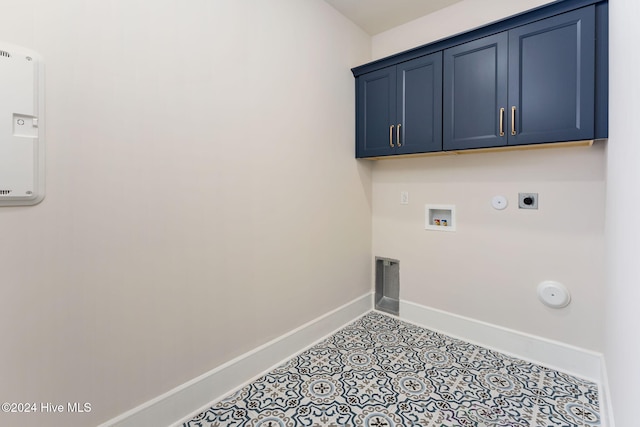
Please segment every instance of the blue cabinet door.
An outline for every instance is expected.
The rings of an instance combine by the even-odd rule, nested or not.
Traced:
[[[509,30],[509,145],[516,145],[563,141],[594,139],[595,45],[595,6],[590,6]]]
[[[397,94],[398,98],[396,120],[397,147],[396,154],[406,154],[442,151],[442,51],[432,54],[397,65]]]
[[[357,80],[356,131],[356,157],[371,157],[395,154],[396,93],[396,66],[392,66],[360,76]]]
[[[436,52],[416,59],[359,76],[357,81],[356,146],[356,157],[375,157],[391,155],[422,153],[442,150],[442,52]]]
[[[594,139],[595,71],[595,6],[588,6],[451,48],[444,51],[443,146],[444,150],[453,150]]]
[[[494,147],[507,145],[507,139],[505,130],[506,122],[507,88],[508,56],[508,33],[505,32],[486,37],[451,48],[444,51],[444,87],[443,110],[443,150],[454,150],[485,147]]]

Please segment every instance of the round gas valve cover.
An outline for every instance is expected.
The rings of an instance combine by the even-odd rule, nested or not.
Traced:
[[[507,198],[501,195],[496,195],[498,196],[493,197],[491,202],[494,209],[498,210],[502,210],[506,208],[508,204]]]
[[[537,291],[540,301],[544,304],[552,308],[562,308],[568,305],[571,299],[568,289],[561,283],[554,281],[543,281],[538,286]]]

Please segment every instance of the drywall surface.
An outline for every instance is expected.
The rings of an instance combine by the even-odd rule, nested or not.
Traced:
[[[184,383],[371,290],[371,198],[370,165],[354,160],[354,89],[350,68],[370,59],[370,38],[324,2],[274,1],[143,0],[87,1],[1,0],[0,40],[39,51],[46,61],[47,157],[47,198],[37,207],[0,208],[1,325],[3,330],[0,395],[7,402],[47,402],[64,406],[64,413],[0,414],[0,425],[94,426]],[[91,412],[69,413],[66,402],[90,403]]]
[[[564,148],[377,161],[373,171],[373,254],[400,260],[400,299],[596,351],[602,351],[603,344],[604,208],[605,187],[604,176],[604,149],[602,143],[590,147]],[[573,295],[571,305],[561,309],[550,309],[537,299],[537,285],[544,280],[553,280],[563,283]],[[425,204],[455,205],[456,232],[425,230]],[[539,193],[538,210],[518,209],[518,192]],[[509,205],[503,210],[493,209],[491,201],[495,195],[506,196]],[[409,205],[400,204],[401,191],[409,192]]]
[[[640,59],[634,46],[640,34],[636,18],[640,13],[640,4],[633,0],[618,0],[610,2],[610,136],[607,148],[607,197],[606,228],[607,244],[606,341],[605,354],[615,420],[617,426],[623,427],[637,424],[637,403],[640,399],[640,391],[634,384],[640,376],[640,341],[638,337],[640,289],[640,223],[635,219],[640,208],[638,189],[640,185],[640,148],[637,137],[637,119],[640,115],[640,111],[635,94],[640,93],[640,83],[635,72],[640,64]]]
[[[463,0],[445,8],[405,24],[373,36],[372,53],[373,59],[377,59],[470,30],[543,5],[552,2],[548,0],[521,0],[516,2],[507,0]]]

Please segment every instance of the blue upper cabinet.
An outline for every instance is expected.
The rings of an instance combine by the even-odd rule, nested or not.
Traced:
[[[356,157],[364,157],[381,156],[394,154],[395,150],[394,138],[396,118],[396,67],[392,66],[360,76],[357,81],[357,111],[356,122],[357,130]]]
[[[376,157],[400,154],[408,154],[438,151],[442,150],[442,135],[441,131],[442,115],[442,53],[438,52],[395,65],[387,67],[359,76],[357,80],[356,157]]]
[[[507,33],[500,33],[457,46],[444,52],[444,90],[443,109],[444,113],[443,132],[444,137],[443,148],[447,150],[502,146],[508,144],[505,135],[505,109],[507,105],[508,37]]]
[[[357,67],[352,69],[356,82],[356,156],[372,158],[396,155],[601,139],[608,137],[608,0],[559,0],[549,4],[497,22]]]
[[[451,150],[583,140],[595,138],[595,17],[595,7],[593,5],[524,25],[501,33],[462,44],[445,50],[444,55],[443,144],[444,150]]]
[[[400,126],[399,137],[396,141],[397,149],[395,154],[408,154],[441,151],[442,147],[442,62],[442,53],[439,52],[397,65],[397,89],[396,126]]]
[[[595,47],[595,5],[513,29],[509,33],[509,145],[515,145],[594,139]]]

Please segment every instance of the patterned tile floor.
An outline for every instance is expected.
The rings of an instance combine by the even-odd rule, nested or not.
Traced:
[[[372,427],[418,426],[425,427],[525,427],[534,426],[547,427],[600,426],[597,385],[593,383],[434,332],[377,312],[370,312],[318,344],[229,396],[183,425],[183,427],[221,427],[225,426],[284,427],[304,426],[317,427],[361,426]]]

